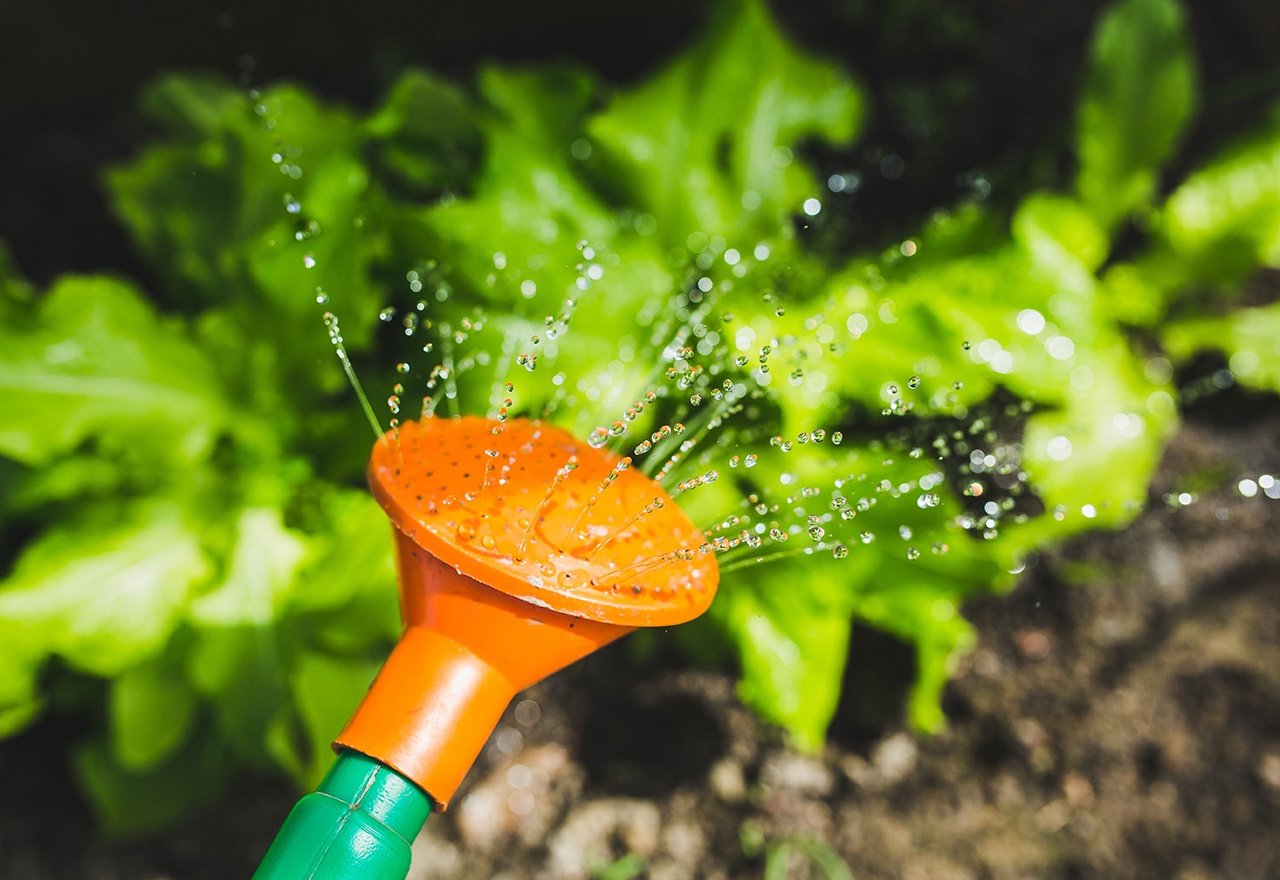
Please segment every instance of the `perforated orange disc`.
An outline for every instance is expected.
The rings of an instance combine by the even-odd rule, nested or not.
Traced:
[[[397,528],[437,558],[466,575],[514,597],[570,615],[626,626],[663,626],[681,623],[700,615],[711,603],[719,579],[714,554],[699,551],[706,539],[662,487],[633,467],[619,470],[619,456],[592,447],[563,430],[541,422],[515,419],[503,424],[476,416],[405,423],[376,444],[369,467],[371,488]],[[617,474],[607,489],[600,486],[610,474]]]

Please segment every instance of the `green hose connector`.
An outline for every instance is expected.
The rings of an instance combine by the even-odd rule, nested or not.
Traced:
[[[410,867],[410,845],[430,814],[432,801],[421,789],[392,769],[360,753],[344,750],[316,792],[306,795],[294,807],[254,875],[254,880],[404,880]]]

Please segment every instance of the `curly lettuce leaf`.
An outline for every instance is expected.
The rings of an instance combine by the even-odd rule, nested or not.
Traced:
[[[1221,284],[1237,283],[1257,266],[1280,267],[1280,107],[1260,130],[1231,146],[1192,174],[1173,191],[1160,213],[1157,229],[1173,255],[1189,264],[1188,280],[1204,280]]]
[[[779,572],[768,567],[758,569],[758,576],[749,580],[740,576],[724,588],[713,605],[712,617],[731,634],[737,647],[742,671],[739,692],[742,699],[768,720],[787,729],[797,747],[811,752],[820,749],[839,699],[848,650],[854,600],[847,587],[848,567],[825,566],[811,563],[793,570],[784,585],[774,578]]]
[[[1230,370],[1235,381],[1248,388],[1280,394],[1280,303],[1267,306],[1236,311],[1228,315],[1185,320],[1168,326],[1161,335],[1162,342],[1171,356],[1184,360],[1201,351],[1222,351],[1227,357]]]
[[[160,654],[180,623],[186,602],[211,573],[210,562],[185,512],[172,503],[149,502],[103,511],[47,529],[24,550],[10,576],[0,583],[0,638],[6,645],[0,689],[0,708],[11,713],[27,705],[25,720],[29,720],[37,676],[50,658],[58,657],[74,669],[101,677],[115,677]]]
[[[42,466],[88,442],[131,452],[158,461],[190,461],[206,454],[220,430],[227,424],[228,411],[207,359],[177,324],[164,320],[129,284],[101,277],[73,277],[60,280],[33,310],[0,326],[0,454],[32,466]]]
[[[200,627],[268,626],[280,618],[300,564],[307,551],[305,538],[285,527],[281,520],[281,510],[268,508],[246,508],[239,513],[235,527],[234,547],[228,559],[225,579],[213,589],[203,594],[190,605],[189,616]]]
[[[1081,199],[1108,230],[1133,213],[1147,206],[1154,195],[1160,168],[1176,146],[1195,109],[1196,92],[1195,71],[1184,10],[1176,0],[1122,0],[1104,11],[1093,35],[1076,127],[1076,148],[1079,164],[1076,187]]]
[[[764,2],[747,0],[720,5],[705,37],[644,85],[616,95],[606,110],[592,119],[587,128],[590,144],[606,154],[602,170],[626,196],[628,203],[658,219],[660,237],[669,245],[683,246],[690,233],[720,237],[741,247],[785,234],[805,199],[819,193],[812,171],[792,151],[808,137],[835,145],[847,145],[856,133],[863,109],[861,94],[846,72],[805,52],[782,35]]]
[[[267,754],[310,779],[323,760],[309,744],[285,755],[271,745],[282,714],[314,744],[330,721],[289,700],[291,672],[319,652],[372,669],[399,629],[386,521],[367,494],[318,481],[300,458],[282,458],[282,439],[267,435],[254,399],[227,393],[206,333],[190,334],[180,322],[163,319],[127,285],[107,278],[78,277],[60,280],[44,297],[12,296],[13,311],[0,326],[6,349],[0,355],[0,398],[25,412],[6,428],[4,510],[44,529],[22,549],[0,589],[0,735],[14,734],[37,719],[52,689],[70,673],[104,680],[105,738],[80,750],[77,766],[92,800],[110,826],[128,831],[150,827],[215,794],[217,787],[176,797],[172,788],[185,778],[174,766],[197,752],[210,762],[206,769],[225,777],[234,762],[262,763]],[[248,364],[266,385],[278,376],[279,362],[259,359]],[[146,792],[169,799],[155,809],[137,805]]]

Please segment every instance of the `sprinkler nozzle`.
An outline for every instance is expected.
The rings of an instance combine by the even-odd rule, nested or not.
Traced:
[[[450,800],[514,694],[638,627],[674,625],[699,616],[712,601],[719,576],[714,556],[697,552],[706,539],[660,486],[635,469],[617,468],[618,456],[580,441],[559,428],[535,421],[458,418],[406,423],[377,442],[369,466],[370,487],[394,523],[405,633],[336,744],[375,758],[417,784],[441,807]]]

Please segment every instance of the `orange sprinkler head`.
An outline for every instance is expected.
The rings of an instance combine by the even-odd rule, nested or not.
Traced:
[[[674,625],[695,618],[710,606],[719,575],[713,554],[699,552],[706,539],[659,485],[630,466],[630,461],[582,442],[557,427],[530,420],[498,421],[469,417],[409,422],[378,440],[369,467],[371,488],[396,528],[404,635],[337,743],[380,760],[421,786],[441,807],[450,799],[515,693],[638,627]]]

